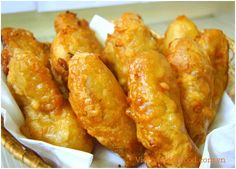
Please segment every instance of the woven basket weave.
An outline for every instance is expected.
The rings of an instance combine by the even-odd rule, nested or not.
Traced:
[[[17,159],[21,161],[30,167],[35,168],[47,168],[52,167],[41,159],[35,152],[24,146],[20,143],[5,129],[3,125],[3,121],[2,120],[1,127],[1,142],[4,147]],[[235,74],[234,69],[235,65],[234,60],[234,55],[235,51],[234,46],[234,41],[229,38],[227,38],[228,42],[230,48],[233,53],[233,56],[230,60],[229,65],[229,74],[228,85],[226,91],[232,100],[234,102],[235,102],[234,97],[235,99],[235,90],[234,85],[235,87],[235,81],[234,76]],[[162,37],[154,32],[151,33],[155,34],[153,35],[159,38],[160,37]]]

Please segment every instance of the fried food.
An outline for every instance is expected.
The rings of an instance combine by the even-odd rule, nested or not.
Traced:
[[[126,97],[117,81],[111,72],[95,54],[89,53],[83,53],[77,52],[69,62],[69,68],[68,87],[70,92],[69,95],[69,100],[73,109],[77,115],[83,126],[91,136],[95,137],[101,144],[119,154],[125,161],[126,167],[134,167],[141,163],[143,159],[144,148],[138,141],[136,135],[136,128],[134,123],[125,113],[127,106]]]
[[[181,92],[181,100],[184,113],[186,127],[190,136],[197,145],[200,145],[205,139],[207,132],[208,127],[210,123],[214,118],[213,99],[214,77],[213,73],[213,69],[210,58],[204,53],[200,47],[194,40],[188,39],[182,38],[184,39],[178,39],[172,42],[169,48],[169,55],[167,55],[167,59],[177,73],[178,77],[177,77],[179,85]]]
[[[196,147],[188,135],[185,126],[180,101],[179,91],[175,75],[165,57],[156,51],[149,51],[139,53],[139,56],[130,64],[128,81],[129,93],[128,97],[130,102],[130,107],[127,111],[127,114],[135,121],[137,128],[137,134],[138,138],[146,148],[144,160],[148,167],[198,167],[199,165],[200,156]]]
[[[76,117],[68,102],[65,102],[62,106],[62,108],[46,113],[41,111],[37,111],[30,106],[24,107],[25,125],[21,127],[21,130],[25,136],[32,139],[41,140],[51,144],[64,147],[71,148],[87,152],[91,152],[93,148],[93,140],[81,126],[78,122]]]
[[[205,30],[203,33],[199,32],[193,22],[185,17],[181,16],[171,23],[165,34],[165,38],[166,50],[168,60],[176,71],[178,76],[178,82],[180,86],[181,98],[186,126],[190,136],[197,145],[199,145],[203,143],[205,139],[209,125],[210,125],[214,118],[220,101],[227,84],[228,60],[228,45],[226,37],[221,31],[212,29],[210,30]]]
[[[86,52],[92,52],[97,54],[101,54],[103,49],[101,45],[96,37],[94,32],[90,29],[88,24],[86,20],[77,18],[75,13],[67,12],[58,15],[55,20],[55,27],[57,34],[52,43],[51,47],[51,51],[50,55],[51,63],[55,78],[61,86],[65,86],[66,89],[68,77],[68,63],[69,61],[77,51]]]
[[[199,31],[196,25],[189,19],[185,16],[178,16],[168,27],[165,33],[164,43],[165,49],[168,49],[169,46],[172,41],[176,39],[186,38],[190,38],[193,39],[197,36],[198,36],[200,32]]]
[[[3,28],[1,31],[1,38],[4,48],[2,51],[1,58],[4,73],[8,74],[8,65],[10,61],[10,57],[14,51],[14,50],[20,48],[18,49],[28,50],[35,54],[37,54],[37,57],[44,63],[47,67],[49,63],[48,58],[49,60],[49,53],[48,53],[50,46],[50,44],[44,43],[42,43],[36,40],[32,33],[26,30],[22,29],[7,28]]]
[[[158,50],[157,41],[148,28],[144,24],[140,16],[132,13],[124,13],[121,18],[114,22],[115,26],[115,31],[110,36],[109,34],[105,45],[104,54],[101,58],[106,65],[110,68],[117,78],[123,89],[127,92],[127,85],[128,71],[129,63],[132,59],[136,57],[136,54],[143,51],[152,50]]]
[[[68,11],[67,11],[63,13],[59,13],[56,17],[54,24],[54,27],[56,31],[56,33],[58,33],[62,30],[67,28],[68,27],[76,28],[80,26],[81,22],[83,23],[81,24],[87,24],[87,22],[85,20],[81,19],[79,20],[76,15],[75,13]]]
[[[226,37],[222,31],[215,29],[208,29],[201,33],[201,34],[199,38],[197,38],[197,41],[202,48],[207,54],[210,57],[212,65],[214,69],[214,93],[213,97],[214,109],[215,109],[214,113],[217,111],[221,98],[225,89],[226,89],[228,80],[228,72],[229,52],[229,46]]]
[[[52,144],[65,147],[91,152],[93,147],[93,143],[91,138],[79,124],[77,119],[68,102],[65,101],[58,88],[52,79],[49,69],[46,67],[44,58],[48,58],[43,54],[47,49],[41,49],[41,44],[29,37],[29,34],[32,38],[32,34],[25,31],[17,30],[19,33],[14,32],[7,35],[2,37],[5,46],[3,50],[8,51],[3,60],[3,64],[9,69],[7,75],[7,83],[24,115],[25,119],[25,125],[21,128],[23,133],[30,138],[45,141]],[[6,58],[10,58],[8,66],[7,64]],[[13,39],[17,36],[20,38]],[[35,50],[38,50],[38,54]]]

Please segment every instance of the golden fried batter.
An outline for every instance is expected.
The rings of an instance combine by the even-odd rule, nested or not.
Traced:
[[[48,50],[50,45],[46,43],[42,43],[36,40],[32,33],[26,30],[22,29],[7,28],[3,28],[1,31],[1,38],[4,48],[2,51],[1,58],[4,73],[6,73],[7,75],[8,69],[7,65],[8,66],[10,59],[10,57],[15,49],[19,49],[28,50],[37,55],[44,64],[45,65],[47,66],[48,64],[49,55]]]
[[[86,132],[79,124],[76,117],[69,104],[64,101],[62,96],[53,80],[47,67],[48,65],[49,44],[44,44],[39,42],[34,38],[32,33],[22,29],[4,28],[2,31],[2,38],[4,49],[3,48],[4,54],[2,54],[2,64],[6,71],[8,85],[17,101],[25,116],[25,124],[22,128],[22,132],[27,136],[34,139],[42,140],[55,145],[78,149],[84,151],[91,152],[93,147],[93,143],[90,137]]]
[[[214,81],[213,70],[210,59],[201,49],[199,45],[192,39],[179,39],[172,42],[169,48],[169,53],[166,57],[174,69],[177,73],[178,77],[178,81],[181,92],[181,100],[184,113],[186,127],[188,131],[190,136],[197,145],[199,145],[204,142],[207,132],[208,127],[210,123],[214,117],[214,111],[212,105],[213,100],[212,96],[213,96]]]
[[[56,32],[57,33],[58,33],[62,30],[68,27],[77,28],[81,24],[80,22],[87,24],[87,22],[85,20],[81,19],[79,20],[76,15],[75,13],[69,11],[65,11],[67,12],[60,13],[57,15],[55,20],[54,25]]]
[[[103,61],[113,72],[117,78],[123,88],[127,93],[127,88],[128,66],[130,61],[135,57],[137,53],[153,49],[154,50],[158,50],[158,46],[156,40],[148,28],[144,24],[140,16],[135,14],[129,13],[124,13],[121,18],[115,21],[115,30],[113,34],[108,36],[105,46],[104,55],[101,57]]]
[[[11,57],[7,79],[8,85],[15,95],[19,105],[24,113],[25,119],[25,124],[22,130],[25,135],[31,138],[45,141],[52,144],[81,150],[91,152],[93,147],[93,143],[91,139],[84,129],[79,124],[76,117],[69,104],[64,101],[62,96],[59,91],[59,90],[53,81],[48,68],[46,68],[39,58],[31,52],[19,49],[15,49]]]
[[[70,92],[69,95],[69,100],[73,109],[76,113],[82,124],[89,134],[96,138],[99,142],[108,148],[117,153],[124,159],[127,167],[134,167],[142,162],[144,149],[137,139],[135,125],[133,122],[125,113],[127,106],[126,97],[118,83],[113,75],[110,71],[97,56],[91,53],[83,53],[77,52],[69,62],[69,68],[68,87]]]
[[[180,102],[179,91],[175,75],[165,57],[156,51],[150,51],[140,53],[138,58],[134,59],[130,66],[128,82],[130,107],[127,111],[127,114],[136,122],[138,138],[147,149],[145,153],[144,160],[148,167],[198,167],[200,156],[196,147],[188,135],[185,126]]]
[[[213,97],[214,107],[215,111],[217,111],[218,106],[224,91],[226,89],[228,78],[228,70],[229,50],[228,43],[226,38],[223,32],[219,30],[215,29],[208,29],[203,32],[197,40],[197,41],[210,58],[214,69],[214,93]]]
[[[48,113],[37,111],[30,106],[24,107],[25,125],[21,127],[21,131],[29,138],[40,140],[59,146],[76,149],[87,152],[91,152],[93,148],[93,142],[91,138],[84,129],[80,126],[74,113],[69,103],[64,103],[60,109],[55,110]]]
[[[199,33],[198,29],[194,23],[189,19],[185,16],[178,16],[168,27],[167,32],[166,30],[164,42],[165,49],[168,49],[169,46],[172,41],[176,39],[185,38],[190,38],[194,39],[195,37],[199,35]]]
[[[206,30],[202,33],[200,33],[194,23],[184,16],[181,16],[171,23],[165,34],[165,40],[166,47],[165,52],[168,56],[167,57],[172,66],[177,71],[179,86],[180,84],[181,100],[185,119],[186,127],[191,137],[196,144],[199,145],[203,143],[205,139],[209,125],[213,120],[215,116],[219,103],[227,84],[228,60],[228,44],[225,35],[221,31],[212,29]]]
[[[96,37],[94,32],[90,29],[88,24],[86,20],[76,18],[76,14],[70,12],[66,12],[58,15],[55,20],[55,27],[57,31],[57,34],[55,38],[52,43],[50,56],[51,58],[51,63],[55,78],[61,85],[67,86],[68,70],[68,63],[71,58],[77,51],[86,52],[91,52],[101,54],[102,50],[103,50],[101,45]]]

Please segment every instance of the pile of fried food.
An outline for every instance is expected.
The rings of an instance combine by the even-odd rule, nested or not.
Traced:
[[[25,118],[25,125],[21,127],[22,132],[29,138],[40,140],[56,145],[80,150],[88,152],[92,152],[94,144],[96,140],[101,144],[118,154],[123,158],[127,167],[135,167],[144,162],[149,167],[199,167],[201,157],[198,148],[204,142],[208,128],[214,118],[223,93],[227,85],[227,79],[229,51],[227,38],[222,31],[215,29],[208,29],[200,32],[194,23],[185,16],[179,16],[169,26],[165,34],[164,38],[160,38],[147,27],[139,15],[131,13],[125,13],[118,19],[114,21],[115,29],[113,33],[108,35],[104,48],[100,43],[95,34],[90,28],[86,20],[77,18],[75,13],[67,11],[58,15],[55,20],[56,36],[51,44],[39,42],[31,32],[23,29],[5,28],[1,29],[3,49],[1,57],[3,70],[7,77],[7,84],[23,113]]]

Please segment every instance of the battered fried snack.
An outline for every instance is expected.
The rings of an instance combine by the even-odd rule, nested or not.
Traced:
[[[92,52],[100,55],[103,49],[101,45],[96,37],[94,32],[90,29],[88,24],[86,20],[77,18],[75,13],[67,12],[58,15],[55,20],[55,27],[57,34],[51,45],[51,54],[50,52],[51,63],[55,78],[65,89],[67,85],[68,73],[68,62],[77,51],[86,52]]]
[[[189,38],[193,39],[197,36],[198,36],[200,32],[199,31],[196,25],[189,19],[185,16],[178,16],[168,27],[165,33],[164,43],[165,49],[168,49],[169,46],[172,41],[176,39],[185,38]]]
[[[18,104],[23,112],[25,117],[25,125],[21,128],[23,133],[30,138],[42,140],[55,145],[78,149],[83,151],[92,152],[93,144],[91,139],[84,129],[81,128],[70,106],[63,98],[52,78],[49,70],[47,66],[49,66],[48,62],[50,45],[39,42],[34,38],[33,34],[28,31],[21,29],[5,28],[1,30],[2,34],[3,49],[2,58],[2,65],[5,71],[4,71],[7,76],[7,83]]]
[[[45,141],[52,144],[65,147],[91,152],[93,147],[93,143],[91,139],[84,129],[79,124],[76,117],[69,104],[63,100],[63,97],[60,93],[56,85],[53,81],[48,68],[46,68],[40,59],[30,51],[15,49],[12,54],[9,66],[9,71],[7,77],[7,82],[25,116],[25,124],[22,128],[23,133],[30,138]]]
[[[223,32],[214,29],[206,30],[202,33],[198,31],[197,27],[188,19],[184,16],[181,16],[171,23],[165,34],[165,42],[166,46],[165,52],[167,55],[168,60],[177,72],[178,78],[178,82],[180,86],[181,96],[181,101],[183,108],[186,126],[190,136],[197,145],[204,143],[208,128],[215,116],[219,103],[227,84],[228,60],[229,56],[228,55],[229,52],[227,40]]]
[[[48,60],[49,58],[49,52],[50,45],[46,43],[42,43],[36,40],[32,33],[28,31],[23,29],[7,28],[3,28],[1,31],[1,38],[4,49],[2,50],[1,59],[4,73],[8,74],[8,67],[7,67],[10,61],[10,57],[8,56],[12,56],[13,51],[18,48],[21,49],[25,50],[29,50],[35,54],[37,54],[37,56],[44,64],[44,65],[48,66],[49,62]]]
[[[143,161],[143,156],[144,148],[138,141],[136,135],[136,128],[133,122],[125,113],[127,106],[126,97],[118,83],[113,75],[110,71],[97,56],[91,53],[83,53],[77,52],[69,62],[69,68],[68,87],[70,92],[69,95],[69,100],[72,106],[72,107],[83,126],[91,136],[95,137],[100,143],[120,155],[125,161],[126,167],[135,167]]]
[[[201,33],[199,38],[197,38],[197,41],[202,48],[207,54],[210,57],[212,65],[214,69],[214,86],[213,105],[215,110],[214,112],[215,114],[217,110],[222,96],[225,89],[226,89],[228,80],[228,72],[229,52],[229,46],[226,37],[222,31],[215,29],[207,29],[202,33]]]
[[[140,16],[132,13],[124,13],[121,18],[114,22],[115,26],[115,30],[112,35],[108,35],[105,46],[104,54],[101,58],[106,65],[110,68],[117,78],[123,89],[127,92],[127,84],[128,72],[129,62],[135,57],[137,53],[144,51],[151,50],[158,50],[157,41],[148,28],[144,24]]]
[[[184,114],[186,127],[190,136],[197,145],[199,145],[204,142],[209,124],[213,120],[215,113],[213,106],[213,98],[214,80],[213,69],[210,58],[204,53],[200,47],[194,40],[188,39],[182,38],[184,39],[178,39],[172,42],[169,48],[169,54],[166,56],[169,62],[177,73],[178,77],[178,82],[181,92],[181,101]]]
[[[67,28],[68,27],[76,28],[80,26],[82,21],[82,24],[87,24],[87,22],[85,20],[81,19],[79,20],[76,15],[75,13],[69,11],[65,11],[67,12],[60,13],[57,15],[55,20],[54,25],[56,32],[57,33],[58,33],[62,30]]]
[[[138,138],[146,148],[144,160],[148,167],[198,167],[199,165],[200,156],[196,147],[188,135],[186,131],[180,102],[179,91],[175,75],[165,57],[156,51],[149,51],[139,53],[137,58],[130,64],[128,82],[128,86],[129,90],[128,95],[130,103],[130,107],[127,111],[127,114],[135,121],[137,128],[137,134]]]

